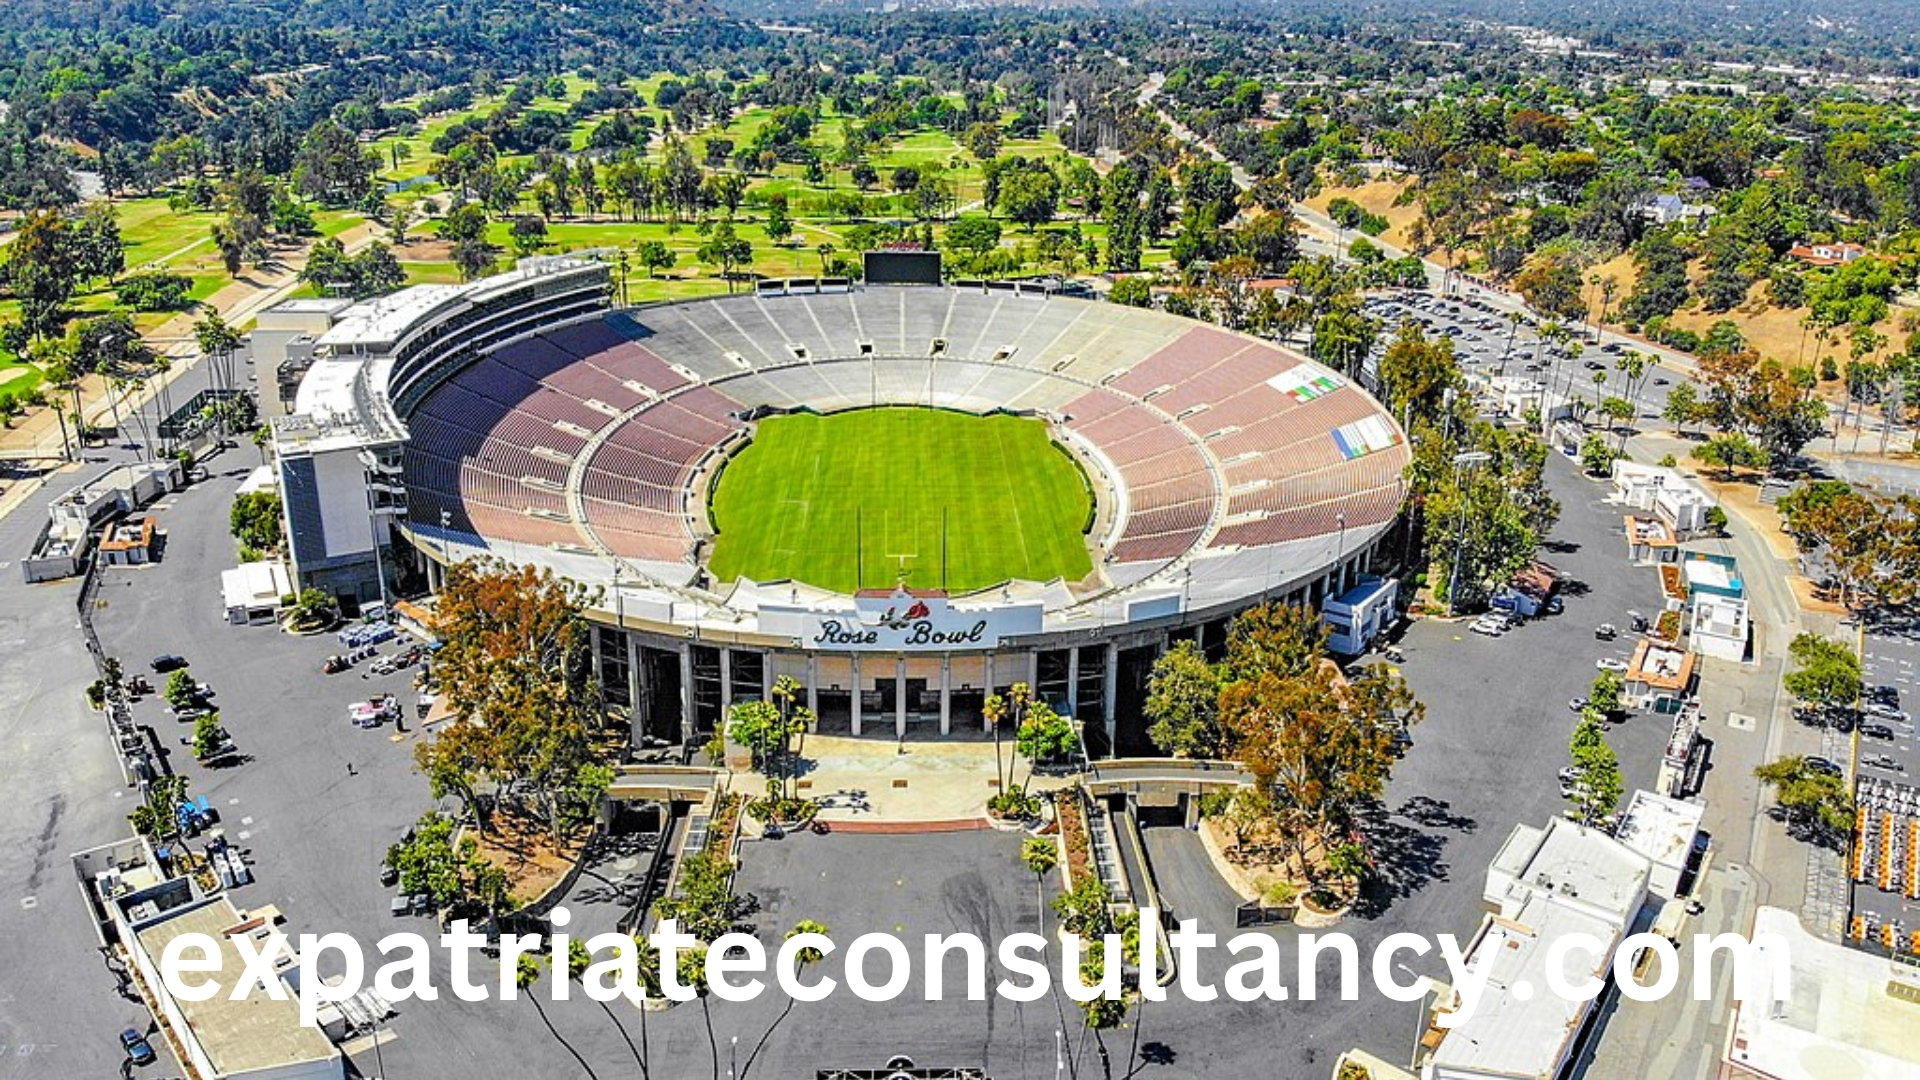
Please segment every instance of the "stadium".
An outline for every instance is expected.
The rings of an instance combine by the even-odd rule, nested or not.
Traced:
[[[608,266],[576,257],[539,258],[465,286],[424,285],[338,311],[316,336],[290,412],[273,424],[295,578],[356,603],[382,598],[404,571],[437,588],[445,565],[477,555],[548,568],[594,590],[595,655],[609,700],[632,711],[635,742],[683,741],[715,727],[732,701],[763,696],[781,675],[799,680],[823,730],[892,735],[980,732],[984,697],[1020,681],[1082,721],[1093,753],[1145,751],[1142,705],[1152,660],[1181,636],[1217,647],[1232,613],[1268,597],[1313,606],[1358,592],[1399,509],[1409,449],[1395,421],[1360,387],[1284,347],[1199,322],[1014,283],[881,284],[939,279],[920,258],[870,261],[866,281],[764,281],[738,295],[617,310]]]

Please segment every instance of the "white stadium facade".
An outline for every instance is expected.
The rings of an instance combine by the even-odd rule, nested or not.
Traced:
[[[1141,709],[1151,662],[1181,636],[1217,649],[1232,614],[1268,597],[1315,607],[1361,581],[1398,516],[1409,453],[1403,432],[1370,394],[1286,347],[1183,318],[1014,284],[884,285],[826,281],[763,282],[740,295],[616,310],[608,266],[582,258],[541,257],[468,285],[423,285],[344,309],[311,342],[311,361],[273,435],[296,580],[358,604],[380,598],[400,572],[433,589],[447,564],[477,555],[548,568],[593,590],[596,663],[609,701],[631,709],[635,742],[684,741],[714,728],[731,702],[763,696],[782,674],[799,680],[824,730],[895,734],[980,731],[984,696],[1022,681],[1083,722],[1093,752],[1147,752]],[[963,596],[881,589],[848,596],[789,581],[713,581],[704,564],[713,539],[705,508],[707,479],[765,415],[806,409],[826,413],[880,405],[914,405],[1039,417],[1094,479],[1093,574],[1083,581],[1010,581]]]

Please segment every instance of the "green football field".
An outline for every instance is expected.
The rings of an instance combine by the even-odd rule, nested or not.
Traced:
[[[983,417],[935,409],[881,408],[826,415],[798,414],[762,420],[754,441],[725,467],[713,496],[713,516],[718,532],[710,564],[716,579],[797,580],[838,591],[892,587],[903,574],[912,588],[943,588],[943,532],[946,588],[958,593],[1015,578],[1079,580],[1092,570],[1083,532],[1092,501],[1078,466],[1051,442],[1044,422],[1002,415]]]

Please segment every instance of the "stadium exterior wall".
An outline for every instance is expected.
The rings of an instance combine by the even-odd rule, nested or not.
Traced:
[[[1121,583],[1092,602],[1044,600],[1048,587],[956,598],[904,591],[835,598],[788,596],[788,583],[758,584],[747,602],[655,577],[641,592],[621,588],[622,560],[607,553],[488,542],[412,516],[401,459],[412,411],[444,381],[490,351],[539,332],[608,311],[608,272],[604,264],[563,258],[525,261],[513,271],[464,286],[422,286],[348,310],[321,342],[320,357],[302,382],[294,415],[276,419],[273,433],[298,585],[325,588],[350,601],[370,600],[388,587],[396,560],[423,570],[428,589],[439,589],[446,564],[479,553],[532,561],[603,590],[611,571],[613,587],[593,613],[596,666],[611,702],[630,708],[635,746],[687,743],[714,729],[733,702],[764,697],[782,675],[799,681],[823,731],[892,735],[980,733],[983,698],[1021,682],[1079,721],[1092,753],[1148,753],[1142,709],[1150,664],[1174,641],[1190,638],[1217,655],[1234,614],[1270,598],[1315,610],[1376,567],[1392,525],[1390,511],[1313,535],[1273,558],[1274,546],[1188,554],[1130,585]],[[1038,298],[1011,303],[1082,303]]]

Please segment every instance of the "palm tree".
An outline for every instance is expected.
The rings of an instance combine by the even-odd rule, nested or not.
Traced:
[[[158,394],[161,411],[160,416],[162,423],[171,418],[172,411],[169,374],[173,365],[169,357],[162,353],[156,351],[151,362],[152,377],[158,380],[159,389]]]
[[[677,967],[677,976],[680,983],[691,988],[701,1003],[710,1052],[712,1080],[719,1080],[718,1047],[711,1016],[709,996],[710,990],[706,975],[707,969],[706,960],[707,946],[702,945],[681,954]]]
[[[820,258],[821,266],[821,277],[828,276],[829,259],[835,254],[837,249],[833,243],[823,242],[816,247],[816,252]]]
[[[739,1070],[737,1080],[745,1080],[753,1064],[773,1033],[794,1009],[797,999],[789,995],[783,1009],[758,1040],[746,1061]],[[824,924],[813,920],[800,920],[785,935],[786,941],[802,935],[829,936],[829,930]],[[795,951],[796,972],[801,971],[821,961],[825,955],[823,951],[813,946],[804,946]]]
[[[233,352],[242,342],[241,336],[216,312],[210,312],[207,316],[195,322],[192,329],[201,354],[213,362],[214,384],[223,389],[231,387],[231,373],[228,367]],[[221,434],[225,434],[225,417],[220,420]]]
[[[54,338],[37,340],[31,347],[30,357],[42,370],[44,381],[57,392],[65,391],[73,395],[75,413],[79,411],[79,382],[71,363],[71,351],[65,339]],[[61,427],[63,457],[78,457],[77,448],[70,451],[66,411],[55,401],[54,411]]]
[[[1112,1080],[1112,1063],[1103,1032],[1117,1028],[1125,1018],[1132,995],[1124,991],[1124,984],[1119,998],[1102,996],[1080,1003],[1086,1027],[1094,1033],[1105,1080]],[[1104,970],[1104,950],[1090,950],[1081,969],[1082,984],[1091,987],[1101,980]]]
[[[545,1011],[540,994],[527,992],[526,997],[532,1002],[542,1021],[556,1041],[562,1045],[591,1079],[598,1080],[598,1075],[582,1055],[558,1031]],[[521,954],[518,959],[515,975],[515,985],[520,990],[531,990],[540,979],[543,968],[540,959],[533,955]]]
[[[153,449],[150,426],[144,410],[134,401],[143,378],[136,375],[118,380],[118,385],[128,399],[130,415],[141,431],[143,452],[146,459],[151,460],[153,456]]]
[[[1045,837],[1031,837],[1023,843],[1020,855],[1021,861],[1036,877],[1036,901],[1041,915],[1042,933],[1044,937],[1046,904],[1044,898],[1044,877],[1058,865],[1058,845]]]

